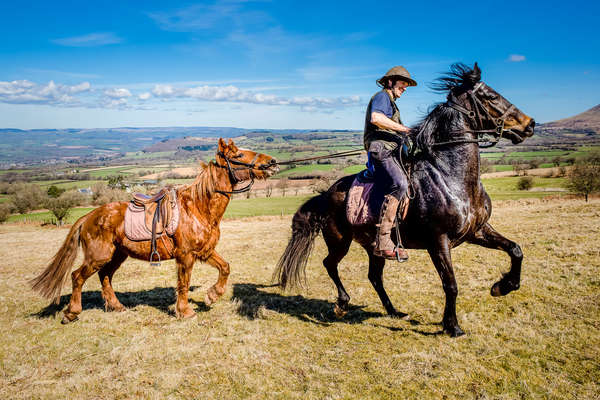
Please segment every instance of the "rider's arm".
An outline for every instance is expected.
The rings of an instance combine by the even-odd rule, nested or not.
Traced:
[[[381,129],[385,130],[389,130],[397,132],[410,132],[409,128],[401,124],[395,122],[382,113],[378,112],[371,112],[371,123],[372,123]]]

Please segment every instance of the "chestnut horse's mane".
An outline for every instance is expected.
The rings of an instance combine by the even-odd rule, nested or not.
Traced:
[[[219,168],[215,162],[213,160],[207,164],[201,161],[201,167],[202,169],[194,181],[190,185],[185,186],[183,190],[191,189],[191,196],[193,200],[200,200],[203,198],[211,197],[216,191],[216,183],[218,180],[217,172]]]

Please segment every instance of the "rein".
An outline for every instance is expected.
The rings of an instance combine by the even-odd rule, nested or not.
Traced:
[[[255,162],[259,154],[257,153],[251,162],[247,163],[230,158],[226,157],[223,152],[219,151],[217,155],[222,157],[226,162],[226,167],[216,163],[216,165],[221,168],[227,168],[229,176],[231,181],[234,186],[238,183],[242,181],[236,176],[235,171],[248,169],[251,178],[250,183],[242,188],[238,189],[234,189],[231,191],[224,191],[216,189],[215,188],[215,192],[225,195],[229,195],[243,193],[249,191],[252,187],[254,183],[254,174],[252,173],[252,169],[265,169],[269,167],[265,165],[256,166]],[[240,168],[232,167],[231,164],[244,166]]]
[[[296,163],[302,161],[308,161],[324,159],[345,157],[358,155],[362,154],[366,150],[360,149],[354,149],[348,151],[337,153],[321,156],[309,157],[311,158],[296,159],[280,162],[276,162],[276,164],[281,165],[287,165]]]
[[[495,146],[499,141],[503,132],[505,131],[504,127],[506,116],[515,106],[511,104],[500,117],[494,118],[474,93],[484,84],[480,82],[471,90],[466,92],[471,100],[473,110],[469,110],[456,102],[454,95],[446,102],[447,106],[467,116],[473,123],[473,125],[483,128],[484,121],[493,121],[495,125],[494,129],[457,130],[448,133],[472,133],[477,134],[478,139],[461,139],[435,143],[431,146],[438,147],[452,144],[473,143],[477,143],[480,148],[487,148]],[[479,109],[483,110],[485,114],[485,120],[482,119]],[[484,137],[490,135],[492,139]]]

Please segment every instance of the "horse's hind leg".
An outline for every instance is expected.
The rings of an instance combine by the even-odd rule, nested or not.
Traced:
[[[334,308],[334,312],[338,318],[343,317],[348,311],[348,306],[350,299],[340,279],[338,271],[338,264],[348,252],[352,239],[350,231],[344,235],[337,231],[337,229],[331,229],[331,227],[327,227],[322,230],[324,239],[329,251],[329,255],[322,261],[330,277],[336,286],[338,292],[338,296],[336,304]]]
[[[407,314],[396,310],[388,296],[383,285],[382,276],[385,263],[385,259],[380,257],[374,256],[372,250],[366,249],[369,256],[369,268],[368,277],[379,297],[387,313],[391,316],[399,318],[405,318],[409,316]]]
[[[115,272],[125,260],[127,256],[125,253],[117,251],[113,256],[110,262],[105,265],[98,271],[100,282],[102,286],[102,297],[105,302],[105,311],[124,311],[125,307],[119,301],[112,287],[112,278]]]
[[[468,242],[480,245],[488,248],[504,250],[511,258],[511,270],[506,274],[497,282],[491,287],[491,296],[503,296],[514,290],[519,289],[520,285],[521,268],[523,256],[522,250],[518,244],[506,238],[493,229],[487,222]]]
[[[95,260],[89,260],[87,257],[80,268],[71,273],[73,287],[70,302],[67,308],[64,312],[62,323],[65,324],[73,321],[77,319],[82,310],[81,295],[83,285],[87,279],[101,268],[107,261],[100,262]]]

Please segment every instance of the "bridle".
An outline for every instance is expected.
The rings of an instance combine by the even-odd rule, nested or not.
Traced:
[[[512,103],[500,117],[493,117],[481,101],[476,95],[477,90],[483,86],[484,82],[479,82],[471,90],[466,91],[471,107],[471,111],[458,103],[457,98],[454,94],[450,94],[446,103],[447,106],[465,115],[472,123],[472,125],[480,128],[471,130],[465,129],[453,131],[449,133],[472,133],[477,134],[478,139],[460,139],[451,141],[434,143],[433,146],[441,146],[450,144],[471,143],[477,143],[480,148],[487,148],[495,146],[498,142],[505,130],[504,128],[506,117],[515,107]],[[495,129],[483,129],[483,123],[491,120],[495,125]],[[481,109],[485,115],[483,120],[480,111]]]
[[[224,191],[216,189],[215,191],[222,194],[227,195],[243,193],[248,191],[253,187],[255,177],[252,171],[254,169],[264,170],[272,166],[267,164],[256,165],[256,161],[260,153],[256,153],[256,154],[250,163],[243,162],[235,159],[244,156],[240,153],[232,157],[227,157],[222,151],[218,151],[216,155],[221,157],[225,160],[226,164],[225,166],[216,163],[217,166],[221,168],[226,168],[233,186],[245,180],[238,178],[235,171],[248,170],[250,178],[250,183],[242,188],[238,189],[234,189],[231,191]],[[232,164],[240,166],[241,167],[232,167]]]

